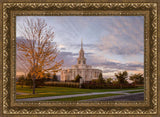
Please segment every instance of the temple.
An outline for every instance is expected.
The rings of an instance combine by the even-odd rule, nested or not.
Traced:
[[[93,69],[92,66],[86,64],[86,58],[84,56],[83,43],[81,40],[81,48],[79,52],[79,57],[77,59],[77,63],[76,65],[72,65],[70,69],[65,69],[61,70],[61,81],[70,81],[75,79],[75,78],[78,74],[82,77],[82,81],[91,81],[92,79],[96,79],[98,78],[100,73],[102,73],[102,70],[97,69]]]

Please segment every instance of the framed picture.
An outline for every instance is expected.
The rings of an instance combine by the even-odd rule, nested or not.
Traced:
[[[159,34],[158,29],[158,11],[160,3],[156,0],[155,2],[147,1],[143,2],[125,1],[110,1],[102,0],[101,2],[97,1],[73,1],[69,0],[65,1],[45,1],[35,2],[28,0],[21,2],[14,0],[10,2],[1,1],[1,16],[2,20],[1,25],[2,32],[0,45],[1,51],[0,57],[2,58],[1,65],[1,86],[2,93],[0,94],[2,98],[1,111],[1,116],[91,116],[105,116],[109,114],[109,116],[128,116],[128,114],[136,116],[145,115],[151,115],[158,116],[158,73],[159,69],[158,54],[159,42],[158,38]]]

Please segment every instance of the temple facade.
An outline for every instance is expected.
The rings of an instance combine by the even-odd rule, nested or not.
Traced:
[[[61,70],[61,81],[70,81],[75,79],[75,78],[78,74],[82,77],[82,81],[84,82],[87,81],[91,81],[92,79],[96,79],[98,78],[100,73],[102,73],[102,70],[97,69],[93,69],[92,66],[86,64],[86,58],[84,56],[83,43],[81,40],[81,48],[79,52],[79,57],[77,59],[77,63],[76,65],[72,65],[71,68],[67,69],[65,69]]]

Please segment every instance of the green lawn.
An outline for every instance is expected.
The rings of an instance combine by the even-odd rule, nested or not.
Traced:
[[[106,92],[115,91],[130,90],[139,89],[143,89],[143,87],[134,88],[126,89],[85,89],[75,88],[59,87],[46,86],[41,88],[36,88],[36,94],[33,95],[32,93],[32,89],[30,87],[26,86],[25,85],[22,89],[21,86],[17,85],[16,88],[16,92],[19,93],[23,93],[19,95],[16,95],[16,99],[28,98],[37,97],[55,96],[64,95],[79,94],[87,93],[96,92]]]
[[[101,94],[99,95],[84,96],[77,97],[65,98],[59,99],[45,100],[48,101],[76,101],[88,99],[98,98],[103,97],[107,97],[112,96],[121,95],[123,94]]]

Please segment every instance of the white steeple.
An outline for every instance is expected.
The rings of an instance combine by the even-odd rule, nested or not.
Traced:
[[[86,60],[84,56],[83,43],[82,39],[81,41],[81,48],[79,52],[79,56],[77,60],[78,63],[76,64],[82,64],[80,65],[86,64]]]
[[[81,49],[83,49],[83,40],[81,38]]]

